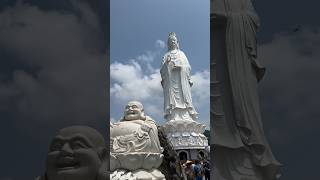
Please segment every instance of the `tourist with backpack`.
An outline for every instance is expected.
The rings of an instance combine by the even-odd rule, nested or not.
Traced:
[[[203,180],[203,175],[204,171],[202,165],[201,165],[199,160],[195,160],[195,164],[193,168],[194,174],[195,176],[195,180]]]

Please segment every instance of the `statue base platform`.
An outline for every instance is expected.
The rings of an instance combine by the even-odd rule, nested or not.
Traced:
[[[185,153],[186,158],[189,159],[196,159],[197,155],[193,155],[198,153],[202,156],[206,155],[205,151],[204,151],[208,145],[208,141],[206,137],[203,134],[205,130],[205,125],[202,124],[196,121],[190,120],[171,120],[167,122],[162,126],[164,132],[165,132],[167,138],[171,143],[181,158],[180,152],[181,153]],[[200,153],[202,152],[203,154]]]
[[[157,169],[153,169],[149,170],[140,169],[133,171],[125,170],[121,169],[117,169],[117,170],[112,172],[110,175],[110,180],[165,180],[165,176]]]

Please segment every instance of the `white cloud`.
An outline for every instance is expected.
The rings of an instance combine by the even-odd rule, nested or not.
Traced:
[[[199,106],[201,106],[204,101],[208,100],[208,99],[210,96],[210,72],[207,70],[203,70],[205,71],[197,72],[191,77],[191,78],[194,83],[192,89],[193,96],[195,97],[194,99],[194,103],[195,103]],[[208,106],[208,104],[204,104],[207,106]]]
[[[129,82],[137,79],[141,77],[142,76],[142,72],[141,67],[138,63],[131,59],[130,64],[123,64],[119,62],[112,63],[110,67],[110,77],[114,80],[121,83],[125,82]]]
[[[154,61],[154,59],[157,53],[155,52],[148,51],[144,54],[140,55],[136,58],[138,61],[142,61],[150,63],[150,62]]]
[[[159,72],[159,70],[155,70],[155,71],[149,74],[145,74],[138,62],[132,60],[129,64],[125,64],[118,62],[112,63],[110,67],[110,74],[111,80],[115,82],[111,86],[111,95],[113,95],[117,98],[123,100],[135,99],[144,100],[148,99],[152,97],[159,96],[161,95],[161,83],[160,85],[161,78]]]
[[[155,45],[155,49],[151,51],[150,50],[146,51],[143,53],[137,56],[132,60],[134,60],[141,63],[141,64],[145,65],[145,66],[149,71],[153,71],[154,70],[152,66],[149,65],[153,62],[155,61],[153,60],[158,60],[157,58],[161,55],[165,46],[165,45],[164,41],[160,40],[156,40]]]
[[[27,128],[23,125],[41,127],[57,125],[90,122],[104,118],[107,110],[105,99],[106,83],[105,60],[105,54],[99,52],[99,24],[94,12],[89,6],[79,1],[75,1],[74,6],[78,5],[80,16],[70,13],[65,13],[53,10],[45,11],[35,6],[25,4],[21,4],[2,10],[0,16],[0,47],[13,54],[15,58],[1,59],[3,61],[21,65],[21,67],[13,69],[11,73],[12,78],[5,81],[0,80],[0,107],[6,107],[10,106],[10,111],[14,110],[14,114],[19,122],[20,126],[33,132],[32,128]],[[9,108],[0,108],[0,110],[9,110]]]
[[[166,46],[165,42],[161,40],[157,40],[155,44],[157,48],[164,49]]]
[[[292,142],[309,133],[313,133],[318,131],[319,124],[318,117],[320,116],[318,105],[320,101],[319,96],[320,87],[319,83],[320,55],[320,29],[313,30],[305,28],[296,33],[282,33],[275,35],[273,40],[267,43],[260,45],[259,50],[258,58],[267,67],[266,75],[259,85],[261,102],[263,111],[265,127],[268,128],[266,132],[274,143],[285,145]]]

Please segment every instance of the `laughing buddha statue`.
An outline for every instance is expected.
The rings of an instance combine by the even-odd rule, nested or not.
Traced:
[[[163,156],[162,153],[163,149],[160,145],[157,126],[154,120],[144,114],[144,109],[142,104],[137,101],[131,101],[125,106],[124,115],[117,123],[110,123],[110,170],[114,172],[111,175],[111,179],[126,179],[120,177],[125,175],[137,180],[141,179],[164,180],[164,176],[157,168],[161,165]]]

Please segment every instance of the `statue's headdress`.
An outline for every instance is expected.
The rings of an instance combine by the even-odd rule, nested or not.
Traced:
[[[170,47],[171,45],[169,40],[173,38],[177,39],[177,49],[179,49],[179,41],[178,40],[175,32],[169,32],[168,41],[168,48],[170,51]]]
[[[175,32],[170,32],[169,34],[169,38],[172,37],[176,37],[176,36]]]

